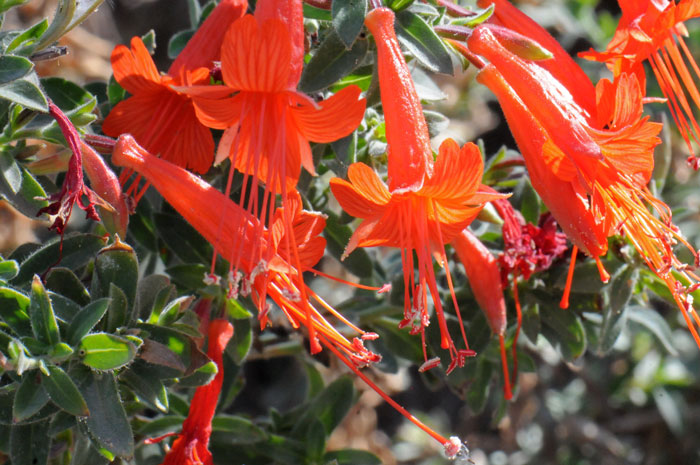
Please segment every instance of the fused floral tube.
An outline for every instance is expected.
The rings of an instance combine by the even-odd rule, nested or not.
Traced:
[[[288,194],[295,188],[302,166],[311,173],[315,173],[309,142],[331,142],[350,134],[360,123],[364,115],[365,101],[359,98],[361,90],[356,86],[349,86],[329,98],[318,103],[296,90],[303,66],[304,46],[302,5],[300,0],[259,0],[256,5],[255,14],[242,17],[232,24],[225,35],[222,47],[221,68],[224,85],[177,88],[192,96],[200,121],[209,127],[224,130],[216,158],[217,163],[229,158],[236,169],[252,179],[251,193],[259,183],[264,184],[266,194],[261,206],[255,196],[251,196],[247,209],[263,218],[274,210],[274,196],[281,193],[284,203]],[[241,202],[245,201],[245,190]]]
[[[499,337],[504,380],[504,397],[508,400],[512,398],[512,392],[505,345],[505,335],[507,323],[506,314],[506,307],[497,259],[492,255],[483,243],[468,230],[463,230],[451,243],[459,259],[463,265],[474,296],[477,302],[486,316],[489,325],[493,333]]]
[[[451,359],[447,372],[465,364],[465,358],[475,353],[469,349],[448,269],[447,277],[461,329],[464,347],[458,351],[449,333],[433,270],[433,256],[443,267],[447,261],[443,245],[455,237],[476,217],[484,202],[503,196],[481,190],[483,163],[477,147],[472,143],[460,148],[453,140],[442,143],[435,163],[429,143],[428,130],[408,68],[401,53],[393,27],[394,13],[387,8],[378,8],[368,13],[365,22],[377,42],[379,83],[385,118],[388,147],[388,187],[373,169],[362,163],[355,163],[348,168],[348,181],[335,177],[330,183],[332,192],[347,213],[363,220],[351,237],[344,254],[348,256],[356,247],[387,246],[400,248],[404,272],[405,302],[404,317],[400,327],[411,326],[411,333],[425,337],[425,327],[429,324],[428,291],[432,298],[440,328],[442,348],[449,351]],[[424,342],[424,370],[439,365],[439,359],[428,360]]]
[[[212,430],[212,423],[223,382],[223,352],[233,335],[234,329],[230,322],[224,319],[215,319],[209,322],[207,355],[216,365],[218,370],[213,380],[208,384],[197,388],[190,404],[189,413],[183,424],[181,432],[164,458],[162,465],[212,465],[213,461],[208,445]]]
[[[179,86],[208,83],[210,79],[210,69],[220,58],[220,49],[224,33],[229,24],[244,14],[247,8],[247,0],[223,0],[213,10],[170,67],[167,74],[160,74],[140,37],[132,37],[130,49],[120,44],[112,51],[111,60],[115,80],[132,95],[118,104],[110,111],[101,128],[105,134],[115,137],[125,133],[130,134],[151,153],[161,156],[180,166],[201,173],[207,172],[212,165],[214,154],[214,141],[210,130],[198,121],[191,98],[187,95],[174,90],[172,86]]]
[[[700,71],[683,38],[689,34],[682,22],[700,16],[700,3],[696,0],[681,0],[677,2],[666,0],[645,1],[633,0],[619,0],[622,14],[615,33],[604,52],[589,51],[579,54],[584,58],[606,63],[616,77],[624,73],[635,74],[643,90],[645,86],[645,73],[643,63],[648,62],[666,99],[673,118],[687,145],[691,155],[688,159],[697,170],[700,165],[700,161],[695,154],[695,150],[691,141],[700,144],[700,127],[693,113],[700,108],[700,92],[696,84],[700,77]]]
[[[582,91],[575,94],[576,103],[587,112],[591,114],[595,113],[595,95],[594,88],[589,78],[573,59],[549,33],[541,26],[507,0],[477,0],[478,6],[484,8],[491,5],[495,6],[490,22],[502,26],[523,36],[533,40],[552,54],[553,59],[538,60],[537,64],[548,71],[568,89],[581,89]]]
[[[113,164],[135,170],[157,189],[167,202],[228,260],[233,260],[231,264],[233,271],[228,279],[238,293],[251,294],[260,311],[261,323],[265,323],[268,296],[282,309],[294,327],[305,325],[309,331],[312,352],[319,352],[320,346],[314,334],[318,333],[334,343],[360,366],[376,361],[380,358],[365,348],[362,341],[377,336],[354,327],[304,284],[301,270],[296,268],[285,259],[289,254],[289,249],[279,244],[288,244],[288,238],[295,235],[300,238],[294,250],[303,266],[310,267],[321,257],[326,241],[313,235],[323,229],[326,221],[319,215],[301,211],[299,201],[289,203],[298,206],[291,216],[293,228],[285,229],[286,222],[276,224],[271,232],[263,228],[263,238],[255,236],[260,231],[258,220],[202,179],[167,161],[149,154],[129,134],[119,137],[112,158]],[[301,295],[310,297],[322,308],[332,313],[360,336],[350,341],[331,325],[311,303]],[[263,251],[250,245],[254,243],[263,243]]]
[[[292,211],[287,202],[296,186],[302,167],[315,174],[309,141],[332,142],[351,133],[364,117],[365,101],[359,98],[361,90],[356,86],[349,86],[320,103],[296,91],[303,65],[304,55],[303,13],[301,0],[261,0],[256,3],[255,14],[242,17],[229,26],[222,45],[221,70],[224,85],[206,86],[200,85],[177,88],[193,97],[198,118],[205,126],[224,130],[216,157],[217,163],[230,158],[233,167],[244,175],[239,204],[259,219],[257,237],[262,237],[262,226],[275,216],[277,195],[281,195],[284,213]],[[290,261],[298,269],[301,265],[293,252]],[[260,184],[264,184],[264,194],[261,200],[256,191]],[[288,215],[283,218],[286,229],[291,229],[291,219]],[[231,169],[226,190],[228,196],[233,174]],[[312,331],[310,327],[312,345],[319,350]],[[261,248],[263,244],[252,242],[252,250]],[[306,300],[306,289],[301,287],[301,299]],[[297,250],[291,235],[292,251]]]
[[[501,46],[490,25],[477,27],[468,42],[471,52],[484,56],[491,62],[480,71],[477,79],[496,94],[523,155],[534,186],[564,231],[576,246],[596,260],[604,280],[608,277],[599,259],[607,250],[607,237],[621,232],[631,242],[648,265],[668,286],[696,342],[700,347],[700,338],[694,325],[700,323],[689,294],[698,287],[699,278],[677,259],[671,247],[677,242],[683,243],[697,258],[696,252],[683,238],[671,220],[669,208],[646,189],[653,167],[653,149],[660,141],[656,136],[662,127],[642,116],[642,92],[635,74],[623,74],[613,81],[601,80],[596,87],[597,106],[595,115],[577,114],[569,92],[550,74],[535,64],[517,56]],[[581,157],[584,147],[577,153],[571,153],[557,143],[563,137],[571,137],[570,144],[583,137],[587,146],[595,143],[601,156]],[[544,105],[537,97],[545,93],[552,99]],[[552,133],[564,130],[555,137]]]

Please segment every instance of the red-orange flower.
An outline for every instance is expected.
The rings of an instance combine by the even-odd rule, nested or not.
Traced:
[[[220,57],[220,47],[225,29],[231,22],[244,14],[247,7],[246,0],[223,0],[211,13],[164,75],[160,74],[141,39],[137,37],[131,39],[131,49],[119,44],[112,52],[111,59],[114,77],[131,95],[113,108],[105,120],[102,129],[105,134],[116,137],[124,133],[130,133],[149,151],[183,167],[202,173],[207,172],[213,161],[214,143],[210,130],[198,121],[190,97],[175,90],[171,87],[209,83],[209,70]]]
[[[359,98],[361,90],[356,86],[349,86],[327,99],[317,103],[307,96],[296,91],[303,65],[304,45],[302,3],[298,0],[258,0],[254,16],[246,15],[232,24],[225,36],[222,48],[221,67],[224,85],[214,86],[195,86],[182,90],[192,95],[200,121],[209,127],[225,130],[217,152],[216,163],[229,157],[237,170],[253,177],[254,185],[264,182],[267,195],[282,194],[283,198],[295,188],[302,166],[311,173],[315,173],[309,142],[332,142],[351,133],[360,123],[364,115],[365,101]],[[260,214],[267,215],[262,207]]]
[[[512,396],[505,346],[505,335],[507,323],[505,302],[498,263],[496,259],[479,239],[467,230],[463,230],[451,243],[464,267],[473,295],[487,318],[488,323],[493,333],[499,337],[504,379],[504,397],[509,400]],[[514,348],[518,335],[513,343]]]
[[[541,26],[517,8],[512,5],[509,0],[477,0],[478,6],[484,8],[491,5],[495,7],[493,14],[489,22],[503,26],[535,41],[552,54],[553,59],[537,61],[537,64],[547,70],[568,89],[580,89],[574,96],[576,103],[591,114],[595,111],[595,93],[592,83],[586,74],[563,47]]]
[[[447,140],[441,145],[438,157],[434,163],[426,122],[407,66],[404,60],[393,27],[394,13],[386,8],[378,8],[369,13],[364,21],[377,42],[379,81],[384,112],[388,150],[388,187],[373,169],[362,163],[355,163],[348,168],[348,181],[337,178],[331,180],[332,192],[346,212],[364,220],[352,236],[345,251],[346,256],[357,247],[388,246],[400,248],[404,270],[405,296],[405,314],[401,326],[412,326],[411,332],[423,334],[429,320],[427,296],[430,291],[437,315],[441,333],[441,348],[449,350],[452,360],[448,372],[458,365],[463,366],[465,355],[471,355],[462,326],[465,349],[458,351],[448,331],[433,269],[432,256],[436,257],[442,266],[446,263],[444,244],[450,241],[474,219],[486,201],[499,195],[479,192],[483,164],[477,146],[467,143],[461,150],[453,140]],[[436,362],[428,363],[424,346],[425,368],[435,366]],[[418,260],[414,264],[414,251]]]
[[[224,319],[216,319],[209,322],[209,333],[207,355],[217,366],[218,372],[212,381],[208,384],[197,388],[191,402],[188,416],[185,420],[181,432],[164,459],[161,465],[212,465],[213,461],[208,445],[212,429],[211,423],[214,416],[223,382],[223,352],[227,344],[233,335],[234,329],[230,322]]]
[[[628,238],[648,265],[667,284],[699,346],[700,339],[692,322],[700,323],[689,295],[700,279],[675,257],[672,248],[674,243],[681,242],[695,255],[693,248],[684,240],[671,220],[668,206],[653,196],[646,187],[653,169],[653,149],[660,141],[656,136],[661,128],[661,124],[649,122],[647,117],[642,117],[642,90],[634,74],[622,74],[613,82],[601,80],[596,87],[597,113],[589,116],[576,104],[571,96],[577,89],[567,89],[548,72],[536,64],[518,57],[500,44],[498,36],[504,32],[495,26],[483,25],[476,28],[468,42],[471,51],[490,60],[476,78],[496,94],[525,160],[533,185],[572,242],[586,253],[596,259],[604,281],[609,277],[603,268],[599,258],[607,252],[607,237],[621,232]],[[568,292],[571,280],[570,273],[562,306],[568,305]],[[681,282],[692,284],[687,289]],[[651,205],[656,215],[648,210]]]
[[[302,211],[300,199],[295,194],[288,202],[290,212],[279,211],[272,223],[271,230],[260,225],[259,220],[199,177],[173,164],[150,154],[137,144],[131,136],[124,135],[117,141],[112,158],[113,164],[134,170],[141,175],[156,188],[166,201],[208,241],[212,244],[223,258],[229,261],[232,270],[228,279],[233,298],[238,291],[246,296],[250,293],[259,310],[261,324],[265,325],[268,305],[265,297],[270,297],[281,309],[295,328],[306,324],[310,336],[312,353],[321,350],[318,339],[333,344],[359,366],[379,360],[377,356],[365,348],[362,341],[377,336],[361,330],[349,322],[304,283],[302,273],[315,264],[325,248],[325,240],[317,236],[325,226],[323,215]],[[313,299],[319,308],[327,310],[360,336],[350,341],[329,323],[309,299]],[[291,246],[293,236],[297,246]],[[283,222],[284,215],[290,218]]]
[[[682,38],[688,34],[683,22],[691,18],[700,16],[700,3],[696,0],[681,0],[677,2],[666,0],[618,0],[623,13],[615,34],[604,52],[589,51],[580,54],[582,57],[606,63],[616,76],[626,73],[634,73],[643,89],[645,84],[644,60],[649,63],[667,101],[675,122],[688,146],[691,156],[689,160],[697,170],[700,165],[700,159],[695,157],[691,139],[700,144],[700,129],[693,112],[692,102],[697,110],[700,106],[700,95],[695,80],[700,78],[700,70]],[[694,79],[689,68],[696,74]]]

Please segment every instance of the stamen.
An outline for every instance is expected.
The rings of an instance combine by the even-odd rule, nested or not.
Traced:
[[[605,283],[609,282],[610,278],[610,274],[605,269],[600,258],[600,256],[596,256],[595,258],[596,266],[597,266],[601,281]]]
[[[569,297],[572,284],[573,277],[575,266],[576,258],[578,251],[578,247],[575,245],[573,245],[571,259],[568,270],[566,283],[560,304],[560,308],[565,309],[569,308]]]
[[[513,279],[513,286],[512,290],[516,308],[517,322],[516,332],[515,333],[512,346],[513,366],[513,382],[517,384],[518,372],[517,345],[519,335],[522,325],[522,312],[519,297],[517,283],[517,274],[514,274]]]
[[[509,375],[505,343],[505,339],[503,334],[499,334],[499,339],[501,358],[504,380],[504,396],[506,400],[512,399],[512,393]]]

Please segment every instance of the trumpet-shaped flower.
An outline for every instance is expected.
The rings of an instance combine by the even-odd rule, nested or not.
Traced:
[[[306,325],[310,334],[312,353],[320,350],[319,338],[335,345],[358,365],[363,365],[379,360],[377,356],[365,348],[362,341],[374,337],[351,324],[304,284],[302,274],[319,259],[325,246],[325,240],[316,236],[325,227],[325,219],[320,215],[302,211],[299,197],[292,197],[288,204],[292,210],[289,214],[290,221],[278,221],[286,212],[279,212],[270,230],[259,225],[259,220],[206,182],[178,166],[150,154],[137,144],[131,136],[124,135],[117,141],[112,158],[116,165],[131,169],[140,174],[157,189],[167,202],[229,261],[232,269],[228,280],[233,291],[251,295],[259,310],[262,325],[266,323],[267,307],[266,297],[270,297],[284,312],[293,326]],[[359,334],[351,342],[329,323],[308,298],[314,299],[320,307],[330,312]],[[292,235],[296,241],[296,247],[290,247]],[[301,268],[295,268],[294,262],[301,263]],[[294,254],[295,260],[287,261]],[[262,230],[262,239],[257,235]],[[261,243],[261,248],[252,246]]]
[[[302,166],[311,173],[315,173],[309,141],[320,142],[332,142],[351,133],[360,123],[364,115],[365,101],[359,98],[361,90],[353,85],[318,103],[307,96],[296,91],[303,65],[304,45],[302,5],[301,0],[259,0],[256,5],[255,14],[244,16],[231,25],[225,36],[222,47],[221,68],[224,85],[208,86],[195,86],[181,89],[193,97],[198,117],[203,124],[224,131],[216,156],[217,164],[229,157],[234,168],[248,177],[252,177],[253,185],[264,184],[266,193],[263,203],[273,209],[275,195],[282,194],[283,202],[296,186]],[[248,209],[265,217],[268,213],[264,207],[257,208],[257,195],[250,195]],[[244,191],[241,202],[246,201]]]
[[[594,88],[589,78],[562,46],[541,26],[507,0],[477,0],[478,6],[483,8],[493,5],[495,9],[489,22],[505,27],[535,41],[553,55],[553,60],[538,60],[537,64],[547,70],[568,89],[581,89],[574,96],[578,105],[590,114],[595,113],[595,95]]]
[[[124,133],[132,134],[147,150],[183,167],[201,173],[207,172],[212,164],[214,153],[214,142],[210,130],[198,121],[191,98],[187,95],[174,90],[172,86],[179,86],[209,83],[210,69],[220,57],[220,48],[224,33],[229,24],[244,14],[247,7],[246,0],[223,0],[210,14],[170,67],[167,74],[160,74],[141,39],[137,37],[132,38],[130,49],[120,44],[112,51],[111,60],[115,80],[132,95],[117,104],[105,119],[102,129],[105,134],[116,137]]]
[[[452,139],[442,143],[435,163],[429,143],[428,130],[408,68],[401,53],[393,27],[394,13],[386,8],[378,8],[369,13],[364,21],[377,42],[379,79],[388,143],[388,187],[373,169],[362,163],[355,163],[348,168],[348,181],[337,178],[331,180],[332,192],[346,212],[363,220],[350,239],[344,254],[346,256],[357,247],[388,246],[400,248],[404,270],[405,300],[404,319],[399,326],[410,326],[413,334],[420,333],[424,338],[424,329],[429,324],[428,290],[432,297],[441,331],[441,347],[450,351],[452,361],[448,371],[464,364],[465,356],[474,354],[468,348],[463,326],[462,331],[465,349],[457,350],[448,330],[434,275],[432,257],[436,257],[441,266],[446,264],[444,245],[460,233],[476,217],[484,202],[500,196],[480,191],[483,164],[477,146],[467,143],[461,150]],[[428,361],[424,346],[425,369],[437,365],[437,360]],[[448,272],[448,278],[457,313],[456,301]]]
[[[209,322],[207,355],[216,365],[218,370],[213,380],[208,384],[197,388],[191,402],[188,416],[185,420],[181,432],[173,443],[161,465],[213,465],[212,455],[208,449],[208,445],[212,429],[212,423],[223,382],[223,351],[233,335],[234,329],[230,322],[224,319],[216,319]]]
[[[493,333],[499,337],[504,379],[504,397],[509,400],[513,397],[508,369],[505,342],[505,335],[507,323],[505,302],[498,263],[496,259],[481,241],[468,230],[464,230],[451,242],[459,259],[463,264],[473,295],[487,318],[488,323]],[[517,340],[517,336],[513,344],[514,348]]]
[[[649,266],[667,285],[679,307],[698,345],[700,340],[693,323],[700,323],[688,292],[695,289],[698,278],[674,256],[672,245],[680,241],[696,256],[694,249],[684,240],[671,220],[668,206],[653,196],[646,187],[653,168],[653,149],[660,141],[656,136],[662,127],[642,116],[642,90],[634,74],[622,74],[613,82],[601,80],[596,87],[597,111],[595,115],[587,115],[575,102],[571,94],[577,89],[567,89],[548,72],[534,63],[519,57],[503,47],[497,38],[504,32],[495,26],[483,25],[475,29],[468,42],[471,52],[485,57],[491,62],[480,71],[478,79],[496,94],[523,155],[534,187],[575,246],[574,253],[579,248],[595,259],[604,280],[609,277],[603,268],[599,258],[607,252],[607,237],[621,232],[626,236]],[[567,306],[573,261],[562,306]]]
[[[682,0],[678,2],[667,0],[619,0],[622,15],[614,36],[603,53],[592,50],[580,54],[582,57],[606,63],[616,77],[626,72],[635,74],[643,89],[645,84],[644,61],[649,63],[666,99],[675,122],[688,146],[691,156],[689,160],[697,170],[700,165],[700,159],[695,157],[691,139],[700,144],[700,127],[695,119],[693,106],[700,109],[700,94],[696,83],[700,76],[700,70],[683,39],[688,34],[683,22],[691,18],[700,16],[700,4],[695,0]],[[695,79],[690,70],[695,74]]]

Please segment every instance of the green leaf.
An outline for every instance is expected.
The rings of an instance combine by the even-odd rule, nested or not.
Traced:
[[[27,217],[34,217],[40,209],[48,205],[46,198],[47,195],[42,186],[26,168],[18,164],[6,168],[5,164],[0,171],[0,196],[6,199],[10,204]],[[15,168],[19,169],[19,176],[18,174]],[[4,157],[0,156],[1,161]]]
[[[59,0],[53,19],[51,23],[39,42],[36,47],[37,50],[41,50],[52,43],[58,40],[67,30],[76,11],[76,0]]]
[[[66,322],[72,321],[74,317],[80,310],[80,306],[70,299],[54,292],[49,292],[49,297],[56,316],[59,321]]]
[[[349,50],[335,31],[331,31],[306,66],[303,71],[298,87],[303,92],[309,93],[325,89],[353,71],[360,63],[366,55],[368,48],[368,41],[364,39],[357,39]]]
[[[126,97],[126,92],[124,88],[111,76],[108,83],[107,90],[107,94],[110,105],[114,106],[121,101]]]
[[[86,402],[73,381],[60,367],[53,365],[48,366],[49,377],[42,373],[42,384],[53,403],[70,414],[77,416],[85,416],[91,414]]]
[[[94,12],[97,11],[98,7],[105,1],[103,0],[81,0],[76,2],[76,7],[70,22],[66,28],[64,29],[63,34],[71,30],[78,25],[84,21],[89,16]]]
[[[0,14],[3,13],[16,6],[26,3],[29,0],[0,0]]]
[[[639,275],[637,269],[631,266],[623,266],[612,278],[610,285],[609,303],[603,310],[603,316],[600,328],[596,350],[599,355],[604,355],[610,351],[625,325],[626,307],[631,297]]]
[[[35,251],[21,264],[19,274],[10,282],[17,285],[28,283],[34,274],[40,274],[44,272],[61,258],[61,265],[72,270],[80,268],[88,263],[105,244],[105,239],[101,236],[89,234],[76,234],[64,237],[61,254],[60,238],[51,241]]]
[[[221,434],[221,438],[226,438],[232,445],[250,444],[266,440],[267,438],[265,431],[246,418],[230,415],[217,415],[212,422],[213,434],[222,433],[228,433],[225,435]]]
[[[403,46],[407,48],[416,59],[425,67],[434,72],[452,75],[453,71],[452,60],[447,48],[442,40],[424,20],[418,15],[407,10],[396,13],[396,20],[395,25],[397,37]]]
[[[185,417],[178,415],[166,415],[147,421],[136,431],[140,436],[147,437],[157,437],[168,433],[180,431]]]
[[[105,330],[109,332],[114,332],[119,328],[123,326],[127,323],[128,309],[128,301],[124,292],[118,287],[112,283],[110,283],[109,298],[111,299],[107,314]]]
[[[520,193],[520,211],[526,221],[535,225],[539,223],[540,209],[539,197],[529,181],[528,177],[523,177],[523,182],[522,189]]]
[[[326,212],[328,216],[323,234],[327,241],[327,250],[335,257],[340,259],[346,246],[352,234],[352,230],[346,225],[340,224],[338,216],[330,212]],[[355,275],[361,278],[372,277],[373,263],[366,251],[362,248],[356,248],[343,262],[343,266]]]
[[[133,249],[129,246],[119,241],[103,249],[99,252],[95,263],[94,276],[92,286],[97,292],[92,291],[93,298],[96,296],[109,296],[111,286],[114,285],[124,292],[127,298],[128,304],[128,308],[132,308],[135,302],[138,279],[138,263],[136,255]]]
[[[88,111],[92,111],[96,103],[96,98],[79,85],[65,79],[56,77],[41,78],[41,83],[46,93],[59,108],[68,113],[77,110]]]
[[[32,331],[36,339],[44,344],[51,346],[60,342],[60,335],[57,323],[49,297],[39,277],[35,274],[31,287],[31,296],[29,308],[29,314],[32,326]]]
[[[305,2],[303,4],[303,15],[305,18],[312,19],[327,21],[331,21],[332,19],[331,12],[327,10],[315,7]]]
[[[158,213],[154,215],[154,223],[159,235],[174,254],[180,258],[183,262],[206,263],[210,263],[213,252],[213,249],[205,239],[188,223],[178,215],[165,213]]]
[[[132,361],[136,354],[137,348],[131,341],[125,338],[111,334],[103,333],[88,334],[80,341],[79,352],[85,365],[97,370],[111,370],[122,367]]]
[[[33,370],[26,373],[22,376],[20,384],[16,391],[13,406],[13,422],[19,422],[30,417],[41,410],[49,400],[49,396],[42,386],[40,374],[38,370]]]
[[[128,458],[133,455],[134,445],[133,433],[119,395],[115,378],[112,373],[96,372],[85,370],[81,372],[79,387],[86,401],[91,413],[85,422],[92,437],[98,444],[117,456]]]
[[[639,306],[630,306],[627,310],[627,317],[629,321],[632,321],[648,329],[658,340],[670,354],[675,355],[678,353],[673,342],[674,338],[672,331],[664,318],[660,316],[657,312],[651,309]]]
[[[300,427],[313,419],[319,420],[323,425],[327,434],[331,433],[347,414],[354,402],[355,391],[351,378],[344,376],[339,378],[329,385],[317,396],[310,403],[307,409],[293,430],[299,432]]]
[[[306,424],[306,431],[304,435],[306,450],[306,457],[309,463],[320,463],[325,452],[326,440],[326,432],[323,425],[320,420],[312,419]]]
[[[44,33],[48,27],[48,20],[45,19],[25,30],[12,40],[5,51],[10,53],[16,50],[18,54],[22,54],[26,49],[30,51],[33,50],[34,46]]]
[[[18,104],[26,108],[44,112],[48,112],[48,103],[42,91],[36,74],[33,72],[24,77],[10,82],[6,84],[0,85],[0,98],[5,99]]]
[[[9,440],[10,446],[9,454],[12,465],[47,465],[49,452],[51,443],[51,439],[48,434],[49,421],[43,421],[25,425],[13,425],[10,431],[10,436]]]
[[[250,318],[243,320],[237,320],[235,323],[235,330],[231,341],[226,347],[226,351],[238,365],[242,365],[251,349],[253,341],[253,332]]]
[[[238,320],[242,320],[247,319],[253,316],[253,314],[241,304],[242,303],[235,299],[226,299],[226,310],[228,315],[232,318]]]
[[[107,298],[103,298],[91,303],[85,307],[78,313],[69,326],[66,335],[66,339],[70,345],[75,345],[79,344],[83,337],[88,334],[103,317],[110,305],[111,299]]]
[[[185,31],[180,31],[172,35],[168,43],[168,57],[171,59],[175,59],[182,51],[185,47],[196,31],[194,30],[183,30]]]
[[[542,333],[556,349],[557,348],[564,359],[572,361],[585,353],[586,345],[585,331],[580,319],[571,309],[567,310],[563,310],[556,305],[542,305],[540,308],[542,325]]]
[[[151,407],[164,413],[168,413],[169,407],[168,393],[162,382],[154,376],[151,370],[147,367],[145,363],[137,361],[130,368],[120,375],[120,379],[126,383],[132,390],[139,400],[145,403]]]
[[[331,8],[332,22],[335,30],[339,37],[345,45],[347,49],[351,48],[357,37],[362,29],[367,9],[367,0],[348,0],[344,1],[338,1],[332,2]]]
[[[50,348],[48,355],[49,361],[53,363],[59,364],[64,362],[73,355],[74,351],[68,344],[62,342],[57,344]]]
[[[5,287],[0,287],[0,319],[6,324],[19,336],[27,336],[32,334],[32,330],[28,310],[30,303],[30,298],[13,289]]]
[[[196,290],[205,287],[203,280],[204,277],[210,270],[209,266],[199,263],[194,263],[192,264],[185,264],[172,266],[166,269],[166,271],[173,281],[182,288],[190,290]]]
[[[375,455],[367,451],[352,449],[341,449],[343,450],[330,451],[325,454],[321,463],[327,463],[334,460],[336,461],[338,465],[381,465],[382,463],[380,459]]]
[[[26,58],[18,56],[6,55],[2,55],[0,58],[0,85],[3,85],[21,78],[28,74],[33,68],[33,63]]]
[[[19,270],[18,263],[14,260],[5,260],[3,261],[0,257],[0,280],[5,281],[14,278],[17,274]]]
[[[167,377],[174,377],[182,375],[187,370],[187,366],[183,360],[184,356],[190,354],[184,354],[187,342],[183,339],[168,338],[169,345],[165,344],[146,338],[139,354],[139,358],[149,363],[169,368],[178,372]]]
[[[17,194],[21,188],[22,184],[22,172],[20,164],[16,161],[14,156],[10,150],[0,151],[0,171],[12,194]]]
[[[190,305],[194,297],[192,296],[182,296],[167,304],[167,305],[163,310],[158,317],[157,324],[161,326],[168,326],[177,320],[182,312],[184,312]]]
[[[62,267],[57,267],[51,269],[46,278],[46,287],[47,289],[70,299],[74,302],[81,306],[87,305],[90,301],[90,296],[87,290],[84,286],[79,278],[69,269]]]
[[[144,320],[150,319],[151,314],[158,315],[165,304],[169,300],[171,295],[169,278],[163,275],[154,274],[143,277],[139,282],[137,288],[137,293],[135,309],[135,318],[140,318]]]

